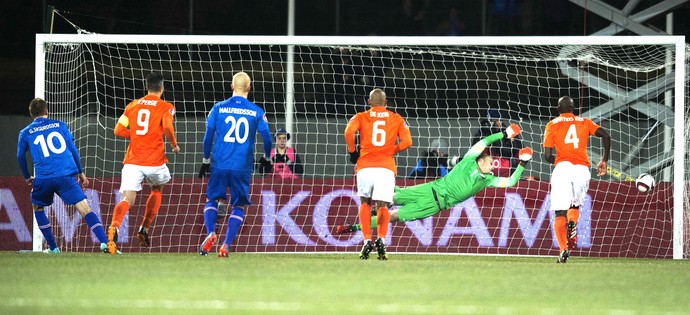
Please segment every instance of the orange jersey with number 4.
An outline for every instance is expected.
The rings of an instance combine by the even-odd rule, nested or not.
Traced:
[[[562,161],[568,161],[575,164],[590,166],[589,159],[587,153],[587,147],[589,136],[594,135],[599,126],[590,119],[577,116],[571,113],[564,113],[546,124],[543,147],[548,148],[555,148],[556,154],[555,165]]]
[[[164,131],[164,126],[163,119],[167,116],[172,120],[175,113],[175,109],[173,105],[154,95],[148,95],[142,98],[137,99],[128,104],[123,115],[119,119],[118,123],[125,127],[129,127],[129,136],[130,142],[123,163],[144,166],[159,166],[164,164],[168,161],[165,155],[165,144],[163,139]],[[169,139],[174,146],[174,136],[173,139]]]
[[[355,168],[355,172],[365,168],[378,167],[390,169],[397,175],[397,168],[394,155],[408,148],[412,145],[412,140],[409,127],[400,114],[388,110],[382,106],[373,106],[371,109],[357,114],[350,119],[345,129],[345,138],[349,152],[355,152],[355,133],[359,130],[360,150],[360,155]]]

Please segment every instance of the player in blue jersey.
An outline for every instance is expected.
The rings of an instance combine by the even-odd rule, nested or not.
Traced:
[[[259,107],[247,99],[249,93],[251,80],[248,74],[244,72],[239,72],[233,76],[232,85],[233,94],[231,98],[215,104],[208,115],[206,132],[203,143],[203,159],[199,174],[199,178],[203,177],[210,171],[209,181],[206,194],[207,200],[204,210],[204,220],[207,232],[207,236],[201,245],[200,254],[207,255],[211,250],[217,239],[215,231],[215,225],[218,214],[218,201],[223,200],[227,201],[227,189],[230,188],[230,203],[233,207],[228,219],[226,238],[219,251],[219,257],[227,257],[229,247],[232,243],[244,219],[244,207],[251,204],[249,197],[250,182],[254,163],[254,151],[257,130],[261,135],[263,141],[264,155],[261,160],[265,161],[270,154],[272,146],[271,134],[264,111]]]
[[[107,254],[107,237],[98,215],[92,212],[80,185],[86,187],[89,183],[87,177],[83,174],[79,154],[75,145],[73,136],[64,122],[47,118],[48,111],[46,102],[40,98],[34,98],[29,105],[29,113],[35,120],[19,133],[17,152],[17,160],[28,185],[32,187],[31,199],[37,224],[50,248],[45,252],[50,253],[56,253],[60,252],[52,232],[50,222],[44,211],[44,207],[49,206],[53,203],[54,194],[60,196],[66,204],[74,205],[84,218],[90,229],[101,243],[100,250]],[[34,166],[34,176],[30,176],[26,159],[26,150],[29,150]]]

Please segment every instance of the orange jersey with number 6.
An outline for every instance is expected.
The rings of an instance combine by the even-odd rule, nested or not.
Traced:
[[[345,138],[349,152],[355,152],[355,133],[359,130],[360,150],[360,155],[355,168],[355,172],[365,168],[378,167],[390,169],[397,175],[397,168],[394,155],[408,148],[412,145],[412,140],[409,127],[400,114],[388,110],[382,106],[374,106],[368,110],[357,114],[350,119],[345,129]]]
[[[587,153],[587,147],[589,136],[594,135],[599,126],[590,119],[577,116],[571,113],[564,113],[546,124],[543,147],[548,148],[555,148],[556,154],[555,165],[562,161],[568,161],[574,164],[584,165],[589,167],[590,163]]]
[[[165,144],[163,139],[164,131],[164,125],[163,120],[165,116],[173,118],[175,113],[175,109],[173,105],[154,95],[148,95],[142,98],[137,99],[128,104],[123,115],[119,119],[118,123],[125,127],[129,127],[129,136],[130,142],[123,163],[144,166],[159,166],[164,164],[168,161],[165,155]],[[174,144],[175,139],[168,139]]]

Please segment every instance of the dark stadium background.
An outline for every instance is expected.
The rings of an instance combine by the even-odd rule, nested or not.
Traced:
[[[34,52],[35,34],[48,31],[47,7],[53,6],[62,16],[55,16],[52,33],[75,33],[66,19],[88,31],[109,34],[192,34],[215,35],[283,35],[287,33],[288,0],[220,1],[200,0],[144,1],[64,1],[30,0],[26,1],[2,1],[0,28],[3,34],[0,43],[0,85],[3,101],[0,110],[1,115],[27,115],[26,105],[33,96],[34,82]],[[295,0],[295,35],[391,35],[438,36],[459,35],[463,36],[536,35],[587,35],[607,26],[609,22],[566,0],[462,0],[454,1],[436,0],[388,0],[376,1],[354,0]],[[674,10],[674,35],[690,35],[690,7],[687,3]],[[660,16],[646,22],[660,29],[665,29],[665,16]],[[628,0],[609,0],[604,1],[619,9],[624,7]],[[458,22],[449,28],[449,12],[457,12]],[[641,0],[636,8],[646,8],[659,1]],[[457,88],[448,86],[449,91]]]

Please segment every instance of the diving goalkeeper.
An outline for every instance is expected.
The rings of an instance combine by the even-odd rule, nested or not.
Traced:
[[[532,149],[528,147],[519,150],[519,164],[510,177],[496,177],[492,175],[493,165],[493,159],[490,155],[482,154],[483,150],[492,143],[505,138],[513,138],[522,132],[518,124],[511,124],[505,131],[493,134],[481,140],[472,146],[458,163],[458,157],[449,158],[449,166],[455,165],[447,175],[433,181],[403,188],[395,187],[394,202],[399,208],[390,212],[390,222],[403,222],[423,219],[435,215],[444,209],[448,209],[462,202],[488,187],[510,187],[515,185],[523,172],[525,164],[532,158]],[[360,224],[339,225],[336,229],[335,234],[342,234],[360,230]],[[375,227],[376,218],[375,215],[372,219],[372,228]]]

